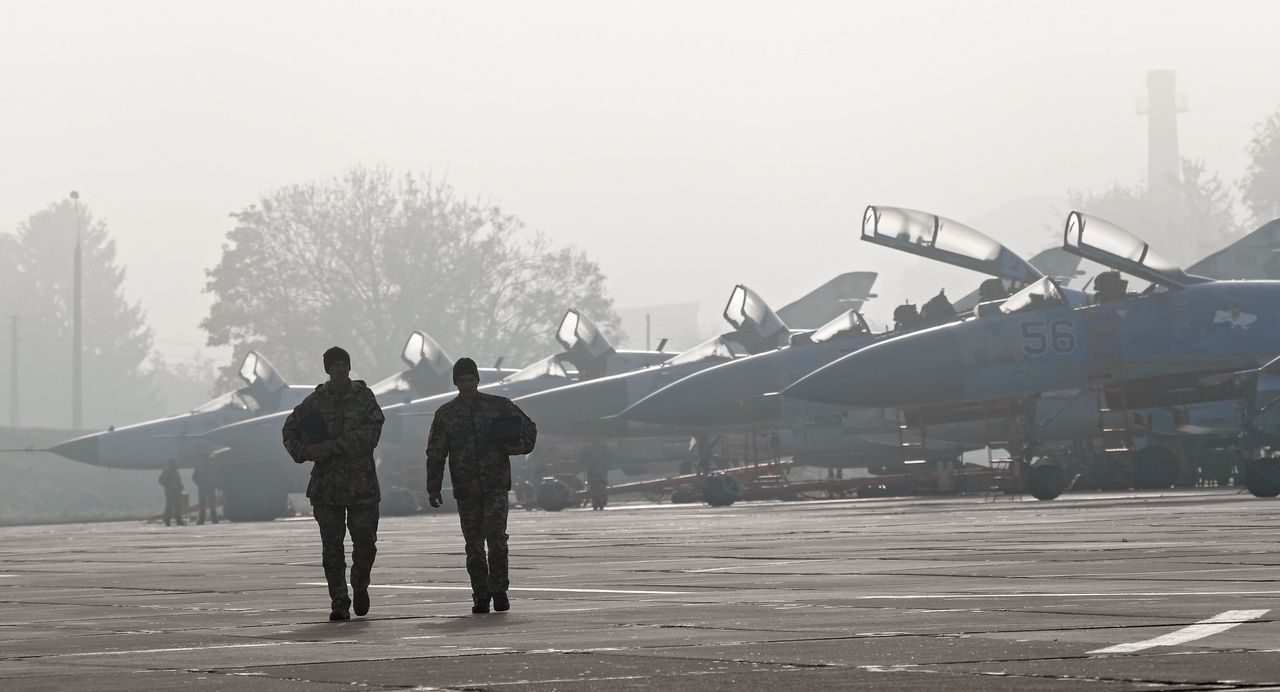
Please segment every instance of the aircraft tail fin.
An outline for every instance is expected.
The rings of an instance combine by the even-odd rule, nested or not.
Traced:
[[[860,309],[864,302],[873,297],[871,290],[877,278],[877,272],[848,272],[837,276],[799,299],[779,309],[776,315],[788,326],[795,329],[816,329],[838,316],[851,309]]]
[[[1052,278],[1060,284],[1065,286],[1073,278],[1079,276],[1083,273],[1079,268],[1082,257],[1066,251],[1060,247],[1056,246],[1044,249],[1028,260],[1029,264],[1044,275]]]
[[[1221,280],[1242,279],[1280,280],[1280,219],[1276,219],[1236,240],[1226,247],[1205,257],[1189,268],[1190,273]]]

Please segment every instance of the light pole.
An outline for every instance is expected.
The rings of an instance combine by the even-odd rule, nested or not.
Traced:
[[[78,203],[79,193],[73,190],[70,194],[74,206],[75,216],[76,241],[74,250],[73,285],[73,342],[72,365],[72,430],[82,430],[82,325],[81,321],[82,285],[82,255],[80,221],[80,215]]]

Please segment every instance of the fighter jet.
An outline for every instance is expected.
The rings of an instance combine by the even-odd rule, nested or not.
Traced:
[[[811,333],[793,335],[789,346],[716,365],[674,382],[637,402],[620,414],[622,418],[664,425],[695,425],[718,428],[804,420],[824,416],[850,416],[847,408],[778,397],[775,393],[814,370],[886,336],[874,335],[859,311],[850,309]],[[1044,276],[1039,270],[1002,245],[969,226],[928,213],[887,207],[869,207],[863,223],[863,239],[978,271],[1009,282],[1012,286],[1023,286]],[[864,427],[879,427],[883,419],[878,409],[863,410]]]
[[[372,386],[376,394],[402,392],[401,382],[430,382],[431,390],[417,390],[417,398],[382,406],[386,419],[378,451],[380,475],[387,476],[387,486],[417,488],[425,485],[400,478],[421,471],[430,415],[443,403],[453,398],[452,363],[435,342],[420,334],[421,339],[410,343],[422,343],[422,357],[414,367],[433,374],[408,375],[404,373]],[[569,309],[556,331],[556,337],[565,350],[514,372],[487,368],[480,370],[482,381],[495,380],[481,389],[506,396],[564,384],[584,375],[602,374],[659,362],[671,354],[643,351],[617,351],[589,318],[575,309]],[[204,437],[219,450],[215,453],[227,466],[258,469],[255,474],[261,479],[272,479],[258,495],[260,503],[276,504],[277,497],[282,501],[284,491],[305,487],[306,467],[292,463],[280,443],[280,430],[289,410],[272,415],[224,426],[207,432]]]
[[[951,426],[936,430],[949,437],[904,451],[902,426],[895,412],[878,409],[858,409],[793,400],[775,393],[814,370],[875,341],[890,338],[892,334],[872,334],[861,314],[852,309],[814,332],[793,335],[787,347],[720,364],[684,378],[640,400],[621,414],[623,418],[665,425],[697,425],[721,431],[766,426],[779,431],[782,451],[798,464],[842,468],[868,468],[877,473],[902,472],[906,464],[953,460],[957,449],[981,447],[986,426],[979,423],[980,431],[953,430]],[[963,224],[925,212],[887,207],[870,207],[864,218],[862,237],[866,240],[995,276],[981,290],[1005,295],[1007,288],[1020,286],[1043,276],[1035,265],[1041,262],[1063,275],[1072,275],[1080,259],[1054,248],[1039,254],[1028,263],[989,237]],[[960,301],[971,306],[979,300],[977,293]]]
[[[538,423],[540,434],[575,439],[614,439],[645,435],[644,426],[614,416],[649,393],[700,370],[747,355],[777,348],[785,344],[790,334],[788,328],[760,297],[740,283],[732,291],[723,315],[733,329],[685,351],[658,366],[575,384],[520,397],[515,402]],[[662,428],[649,431],[659,436],[670,436],[673,430]]]
[[[783,390],[787,397],[847,406],[919,407],[1020,398],[1033,400],[1041,392],[1066,390],[1097,391],[1100,433],[1131,437],[1129,414],[1120,416],[1116,424],[1103,421],[1148,406],[1252,398],[1247,394],[1204,385],[1205,379],[1259,368],[1280,352],[1280,325],[1266,308],[1280,298],[1280,281],[1218,281],[1193,275],[1159,257],[1144,241],[1101,219],[1073,212],[1064,229],[1064,248],[1114,269],[1088,305],[1072,306],[1052,279],[1044,278],[991,310],[979,310],[977,318],[879,342],[819,369]],[[1118,271],[1152,282],[1152,287],[1141,295],[1126,294]],[[1132,452],[1132,444],[1118,445],[1113,437],[1114,451]]]
[[[312,390],[308,386],[289,386],[267,359],[256,352],[250,351],[243,360],[238,373],[246,384],[239,389],[220,396],[186,413],[81,436],[56,445],[50,451],[66,458],[96,466],[125,469],[163,469],[169,460],[176,460],[180,466],[191,466],[208,457],[214,448],[197,435],[218,427],[266,413],[294,407]]]

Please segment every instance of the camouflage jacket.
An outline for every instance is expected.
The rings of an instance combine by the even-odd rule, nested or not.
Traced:
[[[445,462],[447,457],[455,497],[461,498],[488,490],[509,490],[511,486],[511,471],[508,451],[490,438],[490,425],[494,418],[505,416],[521,416],[524,420],[521,443],[515,454],[527,454],[533,450],[537,434],[535,424],[510,399],[481,392],[471,403],[458,396],[436,410],[430,430],[426,452],[427,460],[427,489],[429,493],[440,492]]]
[[[350,505],[380,502],[380,491],[373,454],[380,437],[384,416],[372,392],[363,381],[354,380],[344,394],[335,394],[327,384],[321,384],[297,406],[284,422],[282,433],[284,446],[295,462],[302,463],[308,460],[303,452],[307,445],[302,436],[301,421],[317,413],[323,418],[333,449],[331,456],[314,464],[306,494],[313,504]]]
[[[177,492],[182,490],[184,486],[180,476],[177,470],[165,468],[160,475],[158,481],[167,491]]]

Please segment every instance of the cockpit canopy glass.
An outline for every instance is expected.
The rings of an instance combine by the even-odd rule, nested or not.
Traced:
[[[870,233],[907,241],[917,245],[933,247],[977,260],[992,261],[998,258],[1003,246],[980,232],[965,225],[927,212],[893,207],[868,207],[864,216],[863,228],[865,234]]]
[[[233,391],[217,397],[191,410],[191,413],[205,413],[230,409],[238,409],[252,412],[259,408],[258,402],[250,395],[242,391]]]
[[[748,355],[749,351],[740,343],[724,336],[719,336],[708,340],[681,353],[662,364],[663,366],[689,364],[712,360],[730,360],[737,357]]]
[[[862,233],[863,240],[966,268],[1019,282],[1023,284],[1039,279],[1041,273],[1016,254],[983,233],[959,222],[927,212],[894,207],[868,206],[864,214]]]
[[[557,340],[567,352],[577,349],[583,349],[592,357],[599,358],[613,351],[613,347],[594,322],[587,316],[574,309],[569,309],[563,318],[556,335]]]
[[[265,358],[251,350],[245,357],[239,371],[241,378],[250,386],[258,386],[270,392],[274,392],[285,386],[285,382],[275,369]]]
[[[1085,245],[1093,247],[1115,256],[1144,266],[1161,273],[1181,274],[1182,270],[1178,265],[1157,254],[1147,243],[1128,231],[1104,219],[1089,215],[1074,212],[1069,216],[1065,239],[1068,246],[1078,247]]]
[[[544,377],[552,377],[570,379],[576,375],[577,371],[557,354],[537,361],[506,377],[502,382],[507,383],[512,383],[532,380]]]
[[[862,315],[857,310],[849,310],[824,325],[812,333],[809,337],[810,341],[817,343],[850,336],[870,333],[870,330]]]
[[[762,298],[753,291],[742,285],[736,285],[732,292],[723,314],[724,318],[737,330],[759,339],[771,337],[787,327]]]
[[[402,353],[402,360],[411,368],[415,369],[421,366],[425,366],[435,373],[442,375],[451,371],[452,361],[439,344],[426,334],[420,331],[414,331],[407,341]]]
[[[1023,289],[1009,298],[999,307],[1004,314],[1009,314],[1056,305],[1066,305],[1067,301],[1057,285],[1050,277],[1044,277]]]

